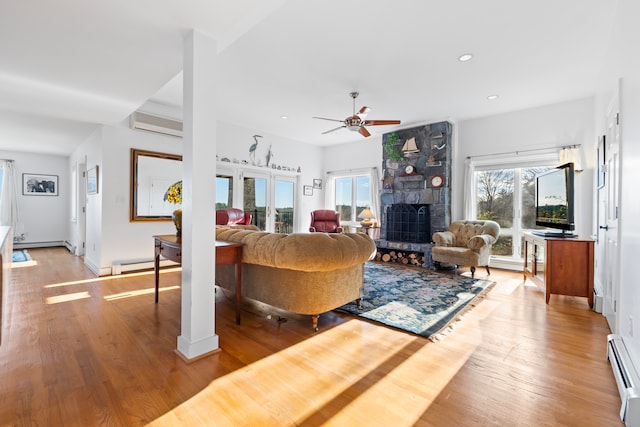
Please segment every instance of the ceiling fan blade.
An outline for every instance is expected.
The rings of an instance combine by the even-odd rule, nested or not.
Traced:
[[[346,127],[347,126],[342,126],[332,129],[329,130],[321,133],[322,134],[326,134]]]
[[[365,106],[363,106],[356,115],[361,119],[362,119],[363,121],[366,116],[371,110],[369,107]]]
[[[313,117],[311,118],[324,120],[331,121],[340,122],[344,122],[344,120],[333,119],[321,117]]]
[[[363,124],[369,126],[384,125],[390,125],[399,124],[402,122],[399,120],[366,120]]]
[[[371,135],[367,129],[363,126],[362,125],[359,129],[359,133],[365,137],[369,137]]]

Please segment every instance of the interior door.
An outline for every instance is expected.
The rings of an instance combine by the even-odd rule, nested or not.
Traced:
[[[596,174],[596,239],[594,247],[594,288],[598,296],[605,298],[604,291],[606,279],[606,241],[607,207],[607,198],[606,175],[605,171],[606,167],[606,135],[602,135],[598,140]],[[594,308],[597,312],[602,313],[603,309],[602,304],[595,303]]]
[[[77,207],[77,239],[76,256],[85,256],[86,228],[86,197],[87,199],[86,190],[86,163],[79,163],[77,167],[77,195],[76,199]]]
[[[617,309],[619,296],[618,259],[618,232],[619,204],[619,143],[620,139],[619,128],[619,118],[617,102],[614,102],[615,108],[611,109],[607,122],[607,128],[605,146],[605,176],[604,185],[602,189],[604,202],[602,207],[604,211],[604,223],[599,223],[599,230],[605,232],[601,235],[604,241],[604,257],[601,274],[604,279],[604,297],[603,312],[613,333],[618,333],[618,323]]]

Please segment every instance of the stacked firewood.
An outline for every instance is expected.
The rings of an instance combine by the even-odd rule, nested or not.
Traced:
[[[390,250],[378,249],[376,256],[377,261],[405,264],[408,265],[422,266],[424,263],[424,254],[419,252],[406,251],[396,250]]]

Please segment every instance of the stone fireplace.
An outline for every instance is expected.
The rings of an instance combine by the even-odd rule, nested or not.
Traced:
[[[431,243],[429,205],[418,205],[401,203],[391,205],[387,207],[385,228],[387,240],[412,243]]]
[[[424,253],[424,267],[433,268],[431,257],[431,237],[434,232],[446,230],[450,222],[451,209],[450,197],[452,125],[448,122],[440,122],[413,128],[400,130],[383,135],[383,172],[382,187],[380,191],[381,228],[380,237],[376,242],[378,248],[387,248]]]

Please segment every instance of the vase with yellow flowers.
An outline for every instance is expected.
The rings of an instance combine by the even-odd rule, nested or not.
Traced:
[[[167,190],[164,195],[164,201],[175,204],[182,204],[182,181],[178,181],[170,186]],[[175,236],[181,237],[182,219],[182,209],[178,208],[172,212],[172,219],[177,231]]]

